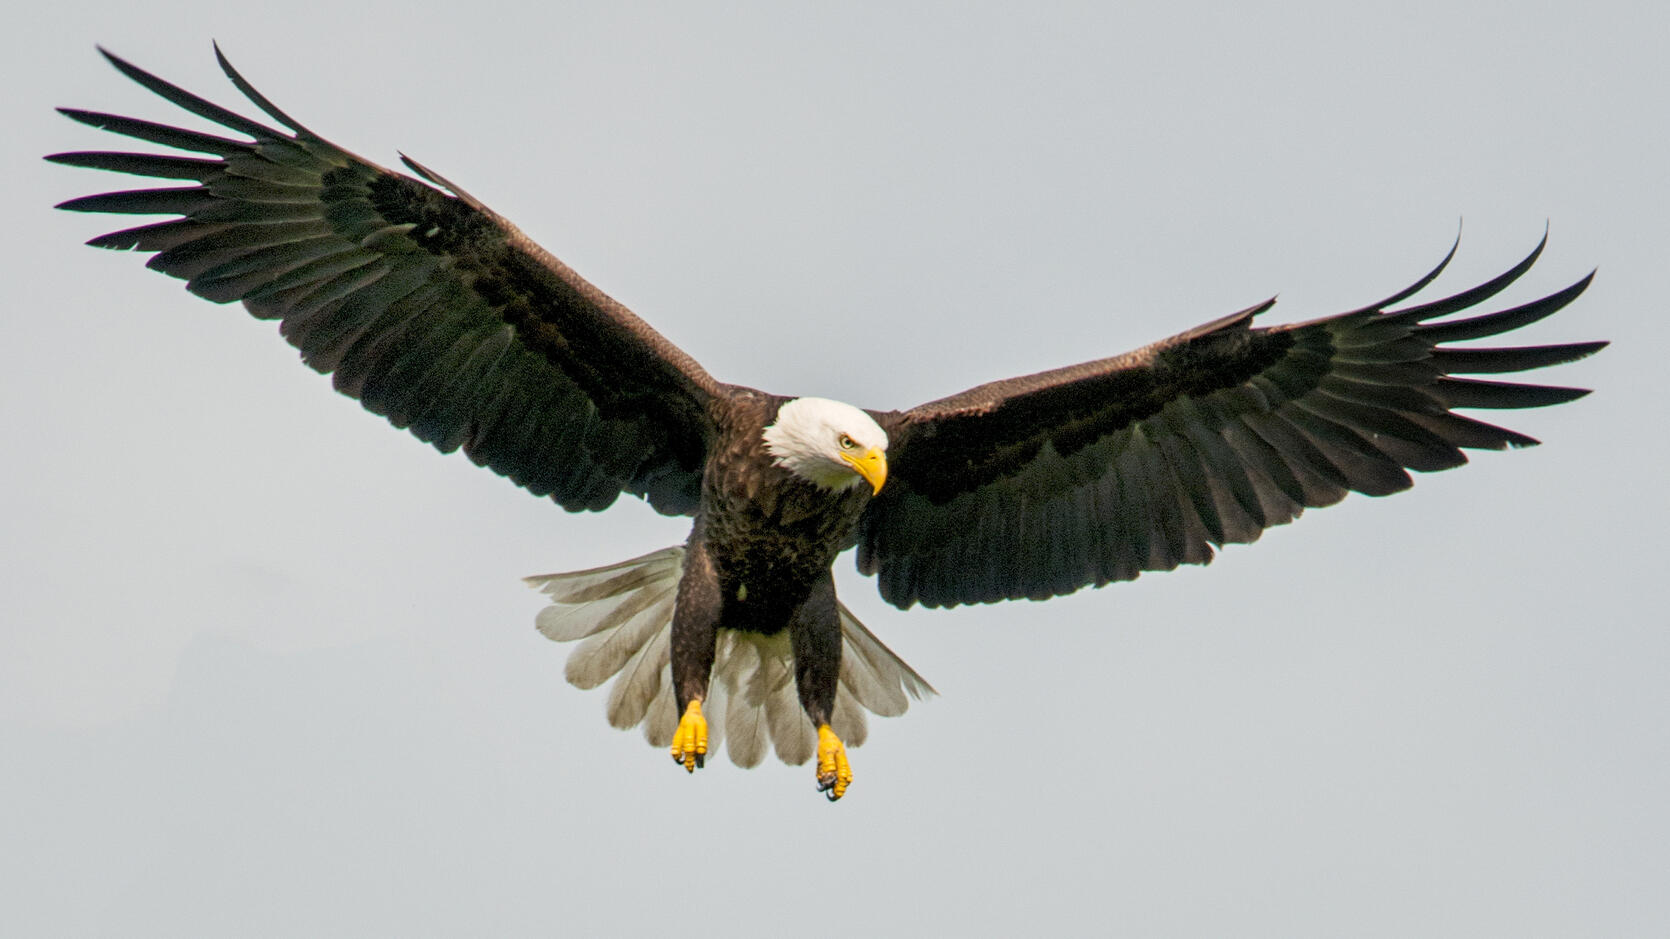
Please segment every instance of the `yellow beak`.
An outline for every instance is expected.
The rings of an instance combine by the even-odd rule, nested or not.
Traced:
[[[839,455],[864,479],[871,484],[874,494],[879,494],[887,478],[887,466],[884,453],[878,448],[873,448],[861,455],[852,454],[843,452]]]

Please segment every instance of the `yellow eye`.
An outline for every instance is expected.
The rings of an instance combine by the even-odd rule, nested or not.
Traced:
[[[849,450],[857,448],[856,442],[848,435],[843,433],[839,437],[838,441],[841,447]]]

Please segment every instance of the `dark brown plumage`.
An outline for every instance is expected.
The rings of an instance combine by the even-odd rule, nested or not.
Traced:
[[[829,570],[837,554],[852,546],[891,604],[939,606],[1051,596],[1212,558],[1214,546],[1255,541],[1265,529],[1356,492],[1382,496],[1411,486],[1407,470],[1436,471],[1465,463],[1464,449],[1533,445],[1528,436],[1454,413],[1454,408],[1531,408],[1575,399],[1582,390],[1456,376],[1517,372],[1579,359],[1604,342],[1491,349],[1448,345],[1516,330],[1562,309],[1589,281],[1504,311],[1444,320],[1489,300],[1532,267],[1544,245],[1500,277],[1449,298],[1398,308],[1436,278],[1452,255],[1405,291],[1361,309],[1301,324],[1254,328],[1270,301],[1125,355],[989,384],[903,412],[864,412],[820,399],[789,399],[717,381],[674,345],[459,188],[403,156],[420,180],[382,168],[323,140],[273,106],[219,57],[234,85],[290,133],[244,118],[106,54],[122,73],[177,105],[249,139],[230,139],[113,115],[64,109],[75,121],[204,157],[83,151],[48,157],[58,163],[186,182],[180,186],[106,193],[63,202],[65,210],[180,216],[94,238],[91,245],[153,253],[148,266],[184,280],[193,293],[273,320],[310,366],[333,375],[336,388],[446,453],[455,450],[570,510],[602,510],[627,491],[666,514],[695,516],[687,545],[592,571],[535,579],[554,600],[539,626],[551,638],[583,641],[569,661],[569,679],[589,688],[618,674],[608,710],[617,726],[639,725],[691,770],[729,733],[733,761],[752,766],[770,743],[790,763],[818,755],[820,784],[838,798],[850,780],[840,739],[862,740],[864,711],[894,715],[929,687],[838,604]],[[722,716],[709,738],[702,707]]]
[[[1299,324],[1253,329],[1253,318],[1273,306],[1273,300],[1125,355],[986,385],[900,413],[878,416],[893,443],[890,484],[862,518],[859,548],[860,569],[878,576],[883,597],[899,606],[1039,599],[1213,558],[1213,545],[1250,542],[1308,508],[1334,504],[1351,491],[1383,496],[1412,486],[1407,470],[1437,471],[1467,462],[1460,448],[1500,449],[1537,443],[1525,435],[1451,412],[1451,408],[1525,408],[1565,402],[1588,393],[1581,389],[1457,378],[1459,374],[1512,372],[1571,361],[1600,350],[1605,342],[1511,348],[1449,348],[1442,343],[1494,336],[1551,316],[1583,292],[1592,275],[1553,295],[1501,312],[1446,322],[1430,321],[1486,302],[1529,269],[1544,248],[1543,243],[1499,278],[1450,297],[1386,313],[1436,279],[1455,252],[1409,288],[1360,310]]]

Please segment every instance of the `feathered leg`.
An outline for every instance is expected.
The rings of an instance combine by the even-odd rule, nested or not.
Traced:
[[[672,676],[677,708],[682,715],[671,746],[671,757],[690,772],[704,765],[709,732],[701,706],[707,695],[715,654],[717,627],[722,604],[717,575],[698,528],[688,548],[675,604],[671,633],[671,656]]]
[[[842,742],[830,727],[837,691],[842,650],[840,622],[832,576],[826,572],[790,621],[790,634],[795,660],[796,686],[803,709],[816,728],[818,736],[817,769],[818,788],[832,801],[841,798],[853,779]]]

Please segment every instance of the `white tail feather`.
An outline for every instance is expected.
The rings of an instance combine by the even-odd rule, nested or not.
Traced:
[[[537,629],[553,641],[579,641],[564,669],[568,682],[586,690],[613,678],[605,712],[611,725],[625,730],[642,723],[646,739],[657,748],[669,746],[678,722],[670,665],[670,631],[677,583],[682,573],[684,549],[676,546],[602,568],[525,578],[529,584],[550,596],[554,603],[537,614]],[[792,650],[787,631],[772,636],[721,629],[704,713],[709,717],[709,753],[716,753],[727,736],[729,758],[744,769],[762,762],[768,742],[783,762],[801,765],[813,756],[816,746],[814,729],[801,708],[795,686]],[[832,728],[848,746],[858,747],[867,737],[866,711],[888,717],[904,714],[911,698],[921,699],[934,693],[930,685],[874,636],[842,605],[838,605],[843,644]]]
[[[675,596],[674,589],[647,585],[623,600],[611,599],[596,601],[598,605],[608,607],[603,622],[589,634],[569,656],[564,675],[572,684],[583,689],[595,688],[622,670],[632,656],[642,650],[651,639],[664,630],[663,623],[670,623]]]
[[[662,676],[661,687],[653,699],[643,724],[645,740],[652,746],[658,748],[666,748],[671,745],[679,720],[670,674],[670,666]]]
[[[831,727],[845,744],[855,747],[859,746],[867,739],[868,727],[864,709],[846,687],[838,687],[836,699],[831,718]]]
[[[746,769],[759,764],[764,758],[769,739],[764,710],[757,701],[751,701],[744,693],[736,692],[730,695],[724,718],[730,739],[728,754],[735,764]],[[728,659],[731,673],[750,673],[758,667],[760,651],[755,643],[743,643],[730,650]]]
[[[620,679],[611,685],[606,713],[610,724],[618,729],[629,729],[637,725],[644,719],[655,696],[660,692],[663,681],[663,673],[669,671],[670,655],[670,630],[663,629],[654,634],[633,657],[622,671]]]

